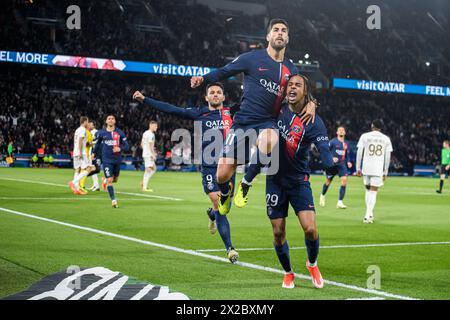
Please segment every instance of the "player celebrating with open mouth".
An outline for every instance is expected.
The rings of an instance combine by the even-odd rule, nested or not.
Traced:
[[[245,176],[239,186],[234,202],[237,207],[243,207],[247,202],[249,189],[252,181],[259,172],[262,166],[258,153],[269,156],[278,141],[278,134],[276,130],[276,119],[279,113],[285,94],[286,87],[289,76],[298,73],[297,69],[291,61],[285,57],[285,52],[289,39],[289,30],[288,23],[282,19],[272,19],[269,24],[267,31],[267,37],[268,45],[267,49],[257,50],[242,54],[229,64],[202,77],[197,76],[191,78],[191,87],[196,88],[204,82],[210,83],[219,81],[244,72],[244,86],[240,109],[235,115],[233,124],[225,143],[222,157],[219,161],[217,172],[217,181],[220,191],[219,212],[223,215],[227,214],[230,210],[231,193],[229,183],[236,170],[238,164],[248,163],[250,159],[250,146],[257,144],[259,152],[255,152],[253,158]],[[303,110],[302,121],[314,120],[316,106],[313,101]],[[257,138],[253,135],[247,135],[252,130],[258,134]],[[244,157],[239,156],[243,153]]]
[[[294,274],[291,266],[288,243],[285,229],[289,206],[291,204],[304,232],[308,258],[306,265],[311,275],[313,285],[317,288],[323,288],[323,280],[317,265],[317,258],[319,251],[319,237],[315,217],[315,209],[312,192],[309,181],[309,152],[311,144],[314,143],[320,153],[322,163],[329,174],[337,173],[337,168],[333,162],[333,158],[329,149],[327,131],[322,119],[317,116],[314,123],[305,124],[301,119],[301,115],[306,107],[306,97],[309,93],[309,84],[306,78],[299,75],[294,75],[289,80],[287,86],[288,104],[283,104],[277,123],[280,134],[280,170],[274,175],[267,175],[266,180],[266,200],[267,212],[272,224],[274,239],[274,247],[279,260],[285,272],[282,288],[294,288]]]

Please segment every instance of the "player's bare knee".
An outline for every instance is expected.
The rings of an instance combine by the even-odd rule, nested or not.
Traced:
[[[308,240],[313,240],[317,239],[317,228],[313,225],[308,225],[310,226],[306,226],[304,230],[305,235]]]
[[[234,172],[233,171],[233,167],[229,165],[224,165],[220,167],[218,167],[216,176],[218,184],[219,183],[224,183],[230,180]]]
[[[264,129],[260,134],[258,138],[258,147],[259,151],[265,154],[267,154],[271,152],[276,144],[278,143],[278,135],[276,131],[272,129]]]
[[[277,228],[273,230],[274,242],[277,246],[281,246],[284,242],[285,240],[286,234],[285,230],[280,228]]]

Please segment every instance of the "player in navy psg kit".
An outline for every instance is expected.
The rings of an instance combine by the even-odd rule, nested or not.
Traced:
[[[209,219],[208,229],[212,235],[218,230],[227,251],[227,255],[230,261],[235,264],[239,257],[231,242],[230,227],[227,217],[219,214],[218,210],[219,196],[219,190],[216,179],[217,164],[220,154],[215,154],[213,144],[218,144],[220,150],[227,133],[232,125],[231,110],[223,105],[225,98],[223,85],[220,83],[212,83],[207,86],[205,99],[209,105],[197,108],[182,108],[165,103],[159,101],[145,96],[140,91],[134,92],[133,99],[145,104],[159,111],[175,115],[182,118],[201,122],[202,128],[202,180],[204,191],[208,196],[211,202],[212,206],[207,212]],[[206,137],[213,133],[213,130],[220,132],[220,142]],[[231,193],[233,193],[235,180],[234,173],[230,182]],[[210,155],[206,154],[209,149],[213,149]]]
[[[349,161],[348,152],[348,145],[345,141],[346,131],[344,127],[341,126],[337,128],[337,137],[330,141],[329,146],[334,158],[338,165],[339,170],[338,173],[341,183],[339,194],[339,198],[336,207],[339,209],[347,209],[343,202],[346,190],[348,172],[347,167],[351,168],[353,164]],[[325,195],[335,175],[327,175],[320,198],[320,206],[325,207]]]
[[[191,87],[196,88],[204,82],[209,83],[219,81],[241,73],[244,73],[244,87],[240,107],[234,118],[233,126],[228,134],[221,159],[217,171],[217,180],[220,190],[219,212],[223,215],[229,213],[231,196],[229,182],[235,171],[238,164],[248,163],[250,159],[250,149],[252,145],[257,145],[258,149],[244,178],[239,185],[234,201],[236,207],[243,207],[247,202],[249,188],[254,177],[259,173],[262,166],[258,157],[258,153],[269,155],[278,141],[278,135],[276,130],[276,119],[279,113],[285,94],[286,86],[290,75],[299,73],[297,69],[291,61],[285,57],[285,52],[289,39],[288,33],[289,29],[287,22],[281,19],[272,19],[269,24],[266,39],[269,43],[267,49],[257,50],[242,54],[229,64],[202,77],[191,77]],[[312,101],[305,110],[302,119],[308,121],[314,118],[316,106]],[[249,138],[248,134],[252,129],[255,134]],[[237,157],[243,154],[245,157]]]
[[[118,208],[118,204],[115,196],[114,189],[112,184],[117,182],[120,174],[120,167],[122,160],[122,151],[128,151],[129,145],[126,137],[122,130],[116,128],[116,121],[115,116],[109,115],[106,120],[106,129],[102,129],[97,132],[95,138],[97,141],[92,155],[92,159],[95,160],[97,155],[101,155],[101,162],[103,167],[105,178],[104,185],[107,189],[112,202],[112,208]]]
[[[329,173],[333,173],[337,170],[328,146],[327,130],[321,118],[317,116],[314,123],[305,124],[301,119],[301,115],[306,105],[305,98],[309,90],[309,85],[307,79],[299,75],[294,75],[289,80],[287,90],[288,104],[284,104],[281,109],[277,124],[280,134],[280,170],[274,175],[266,175],[266,202],[267,212],[272,224],[274,239],[274,247],[279,260],[285,272],[282,287],[287,288],[294,288],[294,274],[292,270],[285,228],[290,203],[304,231],[308,258],[306,265],[311,275],[313,285],[317,288],[323,288],[323,280],[317,265],[317,259],[319,248],[319,236],[315,219],[315,209],[312,192],[309,181],[309,153],[311,144],[315,145],[319,151],[323,165]]]

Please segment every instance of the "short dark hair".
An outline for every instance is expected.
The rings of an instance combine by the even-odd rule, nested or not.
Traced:
[[[448,140],[444,140],[444,142],[442,143],[449,145],[450,145],[450,141]]]
[[[154,120],[150,120],[149,125],[156,124],[158,124],[158,122]]]
[[[377,128],[375,129],[382,130],[383,128],[383,121],[380,119],[375,119],[377,120],[373,120],[372,125],[372,127]]]
[[[286,26],[288,31],[289,31],[289,26],[286,20],[279,18],[273,18],[275,19],[271,19],[267,27],[267,34],[270,33],[270,32],[272,28],[275,24],[284,24]]]
[[[84,116],[81,116],[80,119],[80,125],[84,123],[84,122],[89,120],[88,117]]]
[[[210,87],[217,86],[221,88],[223,93],[224,91],[224,87],[222,83],[218,82],[213,82],[215,83],[211,83],[207,85],[205,94],[208,94],[208,91]]]

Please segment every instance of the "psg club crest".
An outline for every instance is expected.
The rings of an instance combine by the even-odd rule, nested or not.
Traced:
[[[285,74],[284,77],[285,81],[289,81],[290,75],[289,74]]]
[[[226,116],[230,116],[230,111],[228,110],[224,110],[223,114]]]
[[[297,134],[299,134],[301,132],[301,128],[297,125],[296,124],[293,128],[293,131]]]

